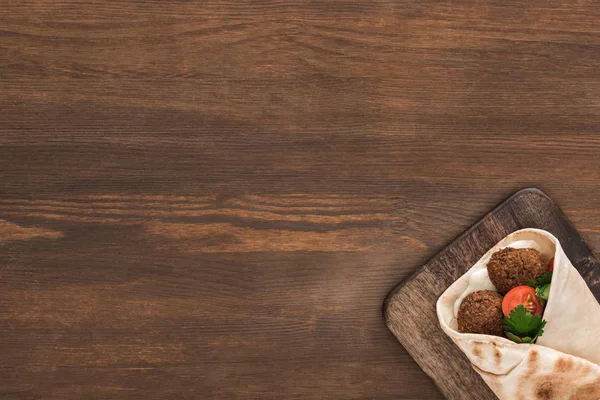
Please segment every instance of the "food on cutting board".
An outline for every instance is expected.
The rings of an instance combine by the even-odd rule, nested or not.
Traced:
[[[548,269],[551,263],[544,263],[540,252],[532,248],[518,248],[506,247],[493,253],[486,265],[487,275],[492,284],[499,291],[487,290],[480,290],[472,292],[460,300],[457,316],[458,332],[465,333],[486,334],[506,337],[517,343],[531,343],[543,334],[543,329],[546,323],[541,317],[543,313],[544,304],[548,299],[552,274]]]
[[[523,229],[507,236],[491,249],[463,275],[456,280],[439,298],[436,307],[441,327],[467,357],[474,368],[500,400],[528,399],[567,400],[600,400],[600,305],[583,279],[564,252],[558,239],[548,232],[537,229]]]
[[[491,281],[500,293],[505,294],[510,290],[518,286],[525,285],[530,281],[538,278],[546,272],[546,266],[543,262],[540,254],[537,250],[530,248],[514,248],[508,247],[495,252],[487,264],[488,275]]]
[[[481,290],[469,294],[463,301],[458,313],[458,328],[461,333],[475,333],[502,336],[504,332],[503,327],[503,319],[502,304],[503,298],[499,293],[489,290]]]

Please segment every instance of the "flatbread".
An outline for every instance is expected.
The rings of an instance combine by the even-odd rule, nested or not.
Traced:
[[[501,400],[600,400],[600,306],[579,273],[568,259],[556,237],[546,231],[535,229],[524,229],[510,234],[491,249],[471,268],[444,292],[437,302],[437,313],[441,328],[467,356],[473,367]],[[486,273],[486,266],[492,254],[505,247],[529,247],[537,249],[545,262],[554,256],[554,271],[548,300],[543,317],[547,322],[542,336],[538,338],[535,344],[518,344],[501,337],[478,334],[465,334],[458,332],[456,316],[457,306],[465,295],[473,291],[494,287]]]

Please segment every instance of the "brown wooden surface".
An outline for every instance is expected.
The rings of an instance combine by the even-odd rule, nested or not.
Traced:
[[[436,302],[441,294],[480,259],[488,250],[508,234],[522,228],[539,228],[550,232],[558,238],[566,254],[581,274],[596,297],[600,301],[600,263],[561,210],[541,191],[527,188],[512,196],[488,214],[480,221],[428,261],[418,273],[392,290],[384,302],[384,315],[389,328],[424,370],[431,376],[448,400],[498,400],[494,394],[471,367],[467,359],[441,329],[433,329],[439,324],[436,312]]]
[[[3,1],[0,12],[0,393],[4,399],[219,399],[441,399],[441,394],[385,327],[380,308],[386,293],[498,202],[522,187],[539,186],[558,202],[592,248],[600,249],[600,138],[600,7],[591,1],[355,1],[68,1]]]

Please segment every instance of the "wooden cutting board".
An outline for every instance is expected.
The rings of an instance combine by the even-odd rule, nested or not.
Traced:
[[[524,189],[503,202],[436,255],[411,277],[391,291],[384,302],[384,314],[387,325],[400,342],[423,369],[435,382],[446,397],[453,400],[497,400],[497,398],[472,368],[464,355],[440,329],[435,310],[435,304],[439,296],[457,279],[462,275],[490,248],[508,234],[522,228],[539,228],[549,231],[559,239],[566,254],[585,279],[595,296],[600,302],[600,263],[558,206],[542,191],[535,189]]]

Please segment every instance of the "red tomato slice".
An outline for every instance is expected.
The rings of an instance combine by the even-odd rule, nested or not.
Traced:
[[[519,286],[510,290],[505,296],[502,303],[502,310],[504,315],[508,317],[510,316],[510,312],[519,305],[523,304],[528,311],[535,315],[542,315],[543,308],[539,300],[536,296],[535,289],[528,286]]]
[[[548,264],[547,269],[549,271],[553,271],[554,267],[554,258],[555,257],[551,258]]]

